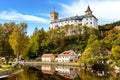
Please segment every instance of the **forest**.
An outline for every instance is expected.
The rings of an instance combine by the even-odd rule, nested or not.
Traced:
[[[27,31],[27,27],[28,27],[26,23],[18,23],[12,22],[8,23],[0,24],[0,57],[4,57],[8,56],[11,60],[15,58],[16,56],[18,57],[20,56],[28,60],[33,60],[45,53],[52,53],[56,55],[66,50],[74,50],[77,54],[81,54],[82,55],[79,60],[83,63],[92,64],[96,63],[97,61],[106,60],[107,60],[115,65],[120,66],[120,30],[114,27],[116,26],[120,26],[120,21],[112,23],[98,26],[98,29],[85,26],[79,26],[67,25],[64,27],[59,27],[55,29],[51,29],[47,31],[43,30],[45,29],[43,28],[40,29],[36,28],[31,36],[28,36]]]

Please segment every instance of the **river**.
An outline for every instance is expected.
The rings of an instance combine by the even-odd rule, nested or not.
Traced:
[[[84,70],[78,67],[62,66],[55,66],[47,65],[44,65],[40,66],[27,66],[23,67],[23,69],[15,74],[12,74],[8,77],[2,80],[120,80],[120,72],[118,71],[100,71],[88,70]]]

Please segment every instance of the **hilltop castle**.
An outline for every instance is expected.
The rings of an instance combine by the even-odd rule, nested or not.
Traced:
[[[87,10],[86,10],[84,15],[78,16],[78,15],[70,17],[59,19],[59,13],[54,11],[50,13],[50,29],[53,29],[59,27],[64,27],[66,25],[73,25],[78,26],[76,25],[84,26],[85,25],[89,27],[97,28],[98,26],[98,19],[93,15],[91,10],[89,6],[88,6]]]

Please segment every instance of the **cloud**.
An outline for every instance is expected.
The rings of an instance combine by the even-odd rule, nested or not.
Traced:
[[[16,11],[3,11],[1,12],[0,13],[0,19],[5,20],[7,20],[14,21],[12,20],[17,21],[29,21],[36,22],[40,22],[44,23],[49,22],[47,19],[39,17],[32,15],[28,15],[19,13]]]
[[[89,5],[91,9],[93,12],[93,13],[98,19],[115,21],[116,20],[120,20],[120,10],[119,12],[120,6],[120,0],[76,0],[74,1],[70,4],[69,5],[65,4],[59,3],[62,7],[62,12],[61,10],[62,17],[68,16],[66,17],[70,16],[79,15],[84,15],[84,11],[86,10],[88,5]]]

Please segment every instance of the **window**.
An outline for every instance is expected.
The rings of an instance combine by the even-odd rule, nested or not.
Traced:
[[[89,23],[92,24],[92,22]]]
[[[92,20],[92,17],[89,19]]]

